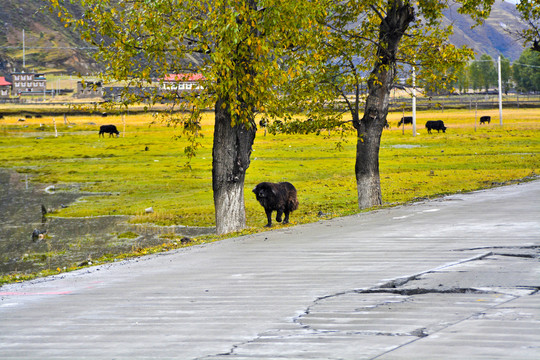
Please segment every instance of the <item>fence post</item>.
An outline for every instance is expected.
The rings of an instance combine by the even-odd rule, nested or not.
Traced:
[[[403,111],[402,118],[403,122],[402,120],[402,134],[403,136],[405,132],[404,129],[404,119],[403,121],[405,114],[404,116],[405,112],[405,108],[403,106]]]
[[[476,133],[477,129],[477,99],[475,98],[476,101],[475,106],[475,115],[474,130]]]

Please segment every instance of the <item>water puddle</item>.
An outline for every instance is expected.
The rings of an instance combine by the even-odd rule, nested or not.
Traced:
[[[194,237],[214,233],[214,228],[203,228],[179,226],[159,226],[144,224],[129,224],[129,216],[104,216],[84,218],[61,218],[43,214],[53,209],[58,209],[69,205],[84,196],[92,196],[97,194],[81,192],[77,185],[48,185],[32,183],[27,175],[0,168],[0,274],[4,275],[13,272],[35,272],[47,269],[61,268],[84,263],[107,254],[116,255],[142,248],[170,242],[183,237]]]

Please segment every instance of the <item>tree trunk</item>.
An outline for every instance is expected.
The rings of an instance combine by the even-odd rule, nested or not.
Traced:
[[[380,117],[386,118],[386,114],[367,119],[365,114],[357,130],[358,137],[357,142],[357,149],[355,169],[357,185],[358,205],[361,210],[382,204],[382,200],[379,171],[379,149],[381,136],[383,127],[379,125]]]
[[[414,9],[409,5],[401,0],[396,0],[390,3],[386,17],[381,21],[379,33],[379,47],[377,53],[377,59],[368,81],[368,93],[363,119],[353,119],[353,123],[357,131],[357,149],[355,169],[357,183],[358,203],[360,209],[370,208],[382,204],[379,168],[379,152],[381,136],[387,116],[391,90],[395,76],[396,55],[400,41],[405,31],[414,19]]]
[[[250,121],[250,127],[243,125],[231,126],[231,116],[229,107],[222,108],[223,100],[218,100],[215,107],[215,120],[213,150],[213,163],[212,174],[216,224],[216,230],[218,234],[222,234],[242,230],[246,225],[244,198],[244,183],[246,171],[250,164],[250,157],[256,132],[255,122]]]

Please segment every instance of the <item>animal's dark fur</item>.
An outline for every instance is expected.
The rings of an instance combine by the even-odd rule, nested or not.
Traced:
[[[117,138],[119,136],[119,132],[116,127],[115,125],[103,125],[101,126],[100,127],[99,135],[100,137],[103,136],[104,138],[104,134],[107,133],[109,134],[109,137],[113,136],[115,133]]]
[[[402,117],[400,121],[399,121],[397,126],[399,127],[400,126],[403,124],[412,124],[413,122],[413,117],[411,116],[406,116]]]
[[[277,223],[282,221],[282,214],[286,215],[282,222],[286,225],[289,221],[289,214],[298,208],[297,192],[294,186],[288,182],[273,183],[267,182],[262,182],[256,186],[253,190],[259,203],[265,208],[268,221],[266,227],[272,227],[272,212],[277,211],[276,219]]]
[[[442,120],[436,120],[434,121],[427,121],[426,124],[426,128],[429,134],[431,134],[431,130],[437,130],[438,133],[441,129],[442,130],[444,134],[447,128]]]

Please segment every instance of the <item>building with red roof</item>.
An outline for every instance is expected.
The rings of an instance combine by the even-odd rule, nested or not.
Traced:
[[[201,82],[205,79],[203,75],[198,73],[187,73],[185,74],[168,74],[163,78],[159,80],[161,89],[168,91],[174,90],[179,91],[190,91],[195,90],[202,89]]]
[[[0,77],[0,99],[1,97],[5,98],[10,96],[11,90],[11,86],[12,84],[10,82],[6,81],[5,77]]]

